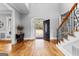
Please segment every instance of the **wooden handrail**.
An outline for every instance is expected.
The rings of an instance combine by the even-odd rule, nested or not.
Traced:
[[[68,18],[73,11],[74,11],[75,7],[77,7],[77,4],[79,3],[75,3],[70,10],[65,17],[64,17],[62,22],[58,28],[58,31],[63,25],[64,24],[65,24],[68,19]]]

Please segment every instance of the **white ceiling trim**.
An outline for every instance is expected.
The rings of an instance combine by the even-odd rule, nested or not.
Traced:
[[[10,3],[8,4],[20,13],[23,14],[28,14],[29,10],[29,5],[24,3]]]

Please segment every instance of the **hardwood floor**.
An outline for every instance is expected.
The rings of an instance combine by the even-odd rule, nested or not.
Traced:
[[[30,41],[27,41],[19,43],[18,42],[15,46],[14,44],[11,48],[11,43],[3,44],[5,43],[0,43],[0,52],[4,51],[4,53],[7,49],[7,53],[11,56],[64,56],[64,54],[55,46],[55,42],[52,41],[50,42],[42,40],[34,40]]]
[[[11,42],[7,40],[0,40],[0,53],[5,53],[9,54],[11,50]]]

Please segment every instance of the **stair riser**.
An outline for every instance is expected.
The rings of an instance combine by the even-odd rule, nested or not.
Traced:
[[[74,32],[75,37],[78,38],[79,38],[79,32]]]

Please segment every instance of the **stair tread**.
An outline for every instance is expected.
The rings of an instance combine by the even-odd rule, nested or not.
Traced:
[[[79,30],[73,30],[73,32],[79,32]]]
[[[75,38],[75,37],[74,33],[73,35],[69,34],[67,35]]]

